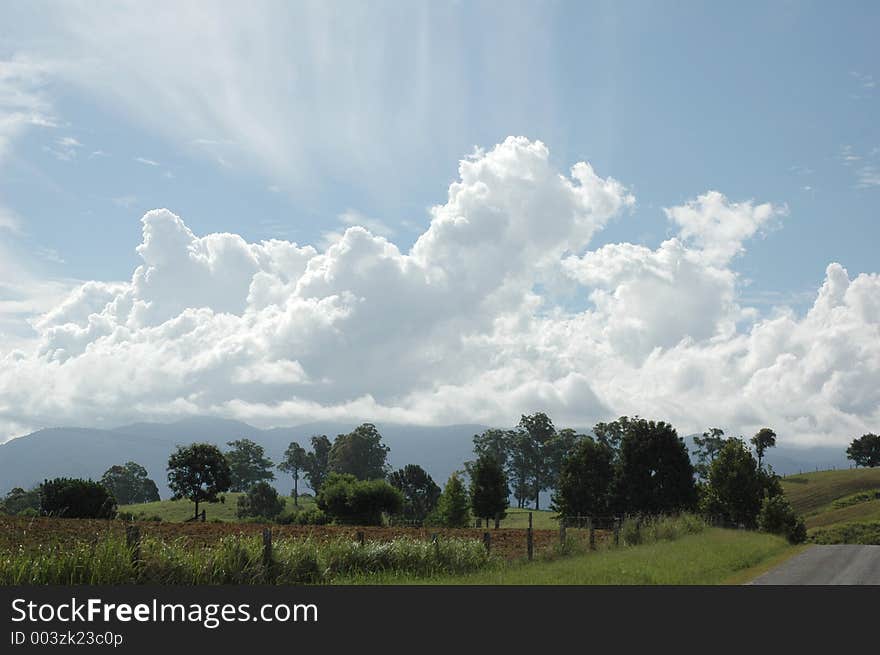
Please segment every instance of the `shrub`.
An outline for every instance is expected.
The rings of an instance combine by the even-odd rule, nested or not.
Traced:
[[[318,508],[336,521],[347,524],[364,525],[381,525],[383,513],[393,514],[401,512],[403,504],[403,497],[401,492],[383,480],[357,480],[353,475],[347,474],[331,473],[323,483],[317,497]]]
[[[758,516],[758,525],[760,530],[771,533],[783,535],[792,543],[803,543],[806,539],[806,529],[803,519],[796,514],[790,504],[784,496],[767,497],[763,500],[760,512]]]
[[[311,507],[307,509],[286,513],[278,517],[277,522],[284,525],[325,525],[330,522],[330,518],[326,514],[316,507]]]
[[[109,519],[115,516],[117,507],[115,499],[102,485],[90,480],[62,478],[57,478],[51,481],[47,480],[40,486],[40,513],[44,515],[67,518],[96,518]]]
[[[238,518],[259,518],[272,519],[278,516],[284,509],[285,503],[276,490],[266,482],[257,482],[242,496],[238,498],[237,514]]]

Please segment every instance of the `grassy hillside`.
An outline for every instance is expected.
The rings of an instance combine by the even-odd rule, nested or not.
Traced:
[[[368,581],[372,584],[534,585],[564,584],[569,585],[620,584],[630,585],[683,584],[736,584],[755,577],[769,563],[778,563],[782,558],[800,552],[799,548],[790,546],[783,538],[763,533],[713,528],[672,541],[662,541],[642,546],[603,551],[539,562],[513,564],[468,575],[423,577],[393,575],[373,577]],[[341,582],[359,582],[365,580],[345,580]]]
[[[782,482],[785,493],[795,510],[805,516],[809,516],[832,509],[832,503],[836,500],[859,492],[880,489],[880,468],[855,468],[802,474],[785,477]]]
[[[880,468],[859,468],[816,472],[787,477],[782,481],[785,492],[796,511],[804,516],[810,539],[822,543],[880,543]]]
[[[131,512],[136,515],[143,514],[147,517],[159,516],[163,521],[172,522],[182,522],[194,515],[194,504],[187,500],[165,500],[157,502],[120,506],[119,511]],[[237,521],[236,511],[238,498],[245,494],[229,492],[225,494],[225,503],[200,503],[200,511],[205,508],[207,520]],[[314,506],[314,498],[300,495],[299,504],[300,509]],[[286,505],[285,511],[290,512],[296,510],[291,497],[285,497]]]

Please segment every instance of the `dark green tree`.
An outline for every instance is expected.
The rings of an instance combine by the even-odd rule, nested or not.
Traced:
[[[766,480],[754,457],[741,439],[732,438],[727,440],[709,468],[707,482],[701,502],[703,513],[728,525],[742,525],[754,529],[765,493]]]
[[[272,460],[265,456],[265,452],[263,447],[249,439],[245,438],[231,441],[226,444],[232,448],[226,454],[226,458],[229,465],[231,480],[230,490],[236,492],[242,492],[246,491],[257,482],[273,480],[275,476],[272,470],[274,466]]]
[[[532,442],[528,434],[524,431],[513,431],[510,435],[510,448],[507,463],[507,470],[514,497],[517,502],[517,507],[521,509],[525,507],[526,502],[534,496],[531,474],[533,468],[532,459],[533,461]]]
[[[317,494],[330,471],[329,458],[332,445],[329,439],[326,435],[315,435],[311,437],[311,443],[312,449],[307,454],[307,459],[304,468],[304,475],[308,482],[311,489]]]
[[[614,452],[608,444],[585,438],[578,442],[563,460],[562,469],[552,504],[552,509],[564,517],[583,516],[605,516],[611,513],[615,472],[614,467]]]
[[[388,480],[390,484],[401,492],[403,496],[402,514],[405,519],[421,523],[436,507],[441,490],[428,473],[419,465],[410,464],[389,474]]]
[[[52,480],[46,480],[39,486],[40,500],[40,511],[41,515],[63,518],[80,518],[103,519],[113,518],[116,514],[117,505],[115,500],[108,490],[100,484],[90,480],[63,478],[57,478]]]
[[[467,527],[469,523],[469,501],[467,491],[458,474],[454,472],[448,480],[439,499],[437,508],[432,516],[435,522],[446,527]]]
[[[231,483],[231,472],[227,459],[216,446],[206,443],[195,443],[188,446],[178,446],[175,452],[170,456],[168,464],[168,482],[173,494],[173,500],[186,498],[195,503],[195,518],[199,516],[199,504],[203,502],[213,503],[219,501],[219,494],[229,490]]]
[[[285,503],[276,490],[264,480],[256,483],[249,488],[246,494],[239,497],[237,503],[237,518],[262,518],[268,520],[273,520],[285,509]]]
[[[502,467],[506,467],[511,445],[511,439],[514,431],[497,429],[488,429],[482,433],[473,437],[474,449],[474,453],[477,459],[486,456],[490,456],[497,460]]]
[[[859,438],[854,439],[846,451],[847,458],[853,461],[857,466],[874,467],[880,465],[880,436],[872,433],[868,433]]]
[[[656,422],[636,417],[626,421],[619,447],[617,484],[617,503],[622,511],[633,513],[668,514],[690,509],[697,505],[697,493],[693,469],[685,444],[672,426],[662,421]]]
[[[390,449],[382,443],[382,436],[373,424],[366,423],[357,427],[351,433],[338,435],[330,450],[329,457],[329,467],[333,472],[350,474],[361,480],[384,479],[388,471],[387,458]]]
[[[527,456],[530,460],[529,475],[536,510],[540,509],[540,493],[550,487],[553,481],[553,472],[552,463],[554,459],[554,450],[557,433],[551,419],[544,412],[538,412],[531,415],[522,415],[517,427],[528,436]]]
[[[354,475],[331,472],[325,480],[316,498],[317,507],[337,522],[356,525],[381,525],[383,514],[399,514],[403,506],[403,494],[384,480],[358,480]]]
[[[122,505],[160,501],[158,489],[154,481],[148,477],[148,473],[144,467],[134,462],[128,462],[123,465],[115,465],[109,468],[103,475],[101,479],[101,484],[110,491],[118,503]]]
[[[478,458],[472,468],[470,474],[471,483],[470,488],[470,499],[474,516],[485,519],[487,527],[490,519],[494,520],[496,529],[498,529],[500,521],[506,516],[506,510],[509,505],[510,490],[507,483],[507,476],[497,458],[487,453]]]
[[[291,475],[294,482],[293,493],[294,505],[298,505],[298,483],[301,473],[307,465],[308,461],[308,456],[306,450],[299,444],[295,442],[291,442],[285,452],[283,460],[278,466],[279,470],[283,471]]]
[[[694,437],[694,441],[696,448],[696,456],[697,462],[694,466],[695,471],[701,480],[707,480],[709,468],[717,455],[725,443],[724,432],[722,429],[712,427],[700,436]]]
[[[619,450],[621,442],[625,433],[629,426],[631,419],[626,416],[621,416],[617,420],[609,422],[599,422],[593,427],[593,432],[597,441],[609,447],[616,456]],[[631,420],[639,420],[638,415]]]
[[[754,447],[757,455],[758,467],[763,468],[763,458],[767,449],[775,447],[776,443],[776,434],[771,428],[762,428],[759,432],[754,435],[750,441]]]
[[[26,490],[20,487],[15,487],[7,493],[0,503],[0,513],[4,513],[12,515],[20,514],[26,510],[31,510],[39,513],[40,505],[40,491],[38,486],[30,490]]]

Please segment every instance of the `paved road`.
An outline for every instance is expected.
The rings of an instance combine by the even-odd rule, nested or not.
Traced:
[[[788,560],[778,567],[755,579],[751,584],[766,585],[880,585],[880,545],[817,545]]]

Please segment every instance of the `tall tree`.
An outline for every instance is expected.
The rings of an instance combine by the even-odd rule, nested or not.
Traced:
[[[509,430],[493,429],[487,429],[482,433],[473,437],[474,449],[474,453],[478,459],[484,456],[492,456],[503,467],[507,465],[513,432]]]
[[[351,433],[338,435],[331,448],[329,455],[329,466],[331,471],[339,473],[348,473],[361,480],[384,479],[389,468],[386,462],[390,448],[382,443],[382,437],[374,424],[366,423],[357,427]]]
[[[764,455],[767,449],[775,447],[776,443],[776,434],[771,428],[763,428],[751,438],[751,442],[755,449],[757,455],[758,467],[762,468],[762,463]]]
[[[388,482],[402,493],[403,499],[402,513],[405,519],[421,523],[436,506],[441,493],[441,490],[428,473],[419,465],[410,464],[389,474]]]
[[[880,436],[872,433],[868,433],[859,438],[854,439],[846,451],[847,458],[852,460],[857,466],[874,467],[880,465]]]
[[[176,451],[170,456],[168,464],[168,482],[173,494],[172,500],[187,498],[195,503],[195,518],[199,516],[198,508],[201,502],[217,503],[219,494],[229,490],[231,483],[231,471],[226,458],[216,446],[206,443],[195,443],[188,446],[178,446]]]
[[[697,462],[694,467],[695,471],[702,481],[707,479],[710,466],[725,443],[724,433],[723,429],[712,427],[700,436],[694,437],[694,442],[696,446],[696,450]]]
[[[311,437],[311,443],[312,449],[307,454],[307,459],[304,468],[304,475],[315,494],[319,492],[323,483],[330,471],[329,464],[329,457],[332,445],[329,439],[326,435],[315,435]]]
[[[532,441],[525,431],[519,430],[511,432],[509,442],[510,446],[507,464],[508,477],[512,486],[513,494],[517,502],[517,507],[521,509],[525,507],[526,502],[534,496],[531,474],[533,465]]]
[[[639,420],[638,415],[631,419],[626,416],[621,416],[617,420],[609,422],[599,422],[594,426],[593,431],[597,441],[609,447],[616,456],[619,450],[624,435],[632,420]]]
[[[616,481],[618,503],[623,511],[656,514],[672,513],[696,506],[697,494],[693,469],[685,444],[670,424],[635,418],[627,421],[619,449],[618,474]]]
[[[765,481],[760,468],[755,459],[742,440],[732,438],[727,440],[710,466],[708,472],[708,478],[702,505],[703,512],[712,517],[733,525],[742,524],[750,528],[755,527],[765,492]]]
[[[487,527],[490,519],[494,520],[496,529],[498,529],[500,520],[505,517],[509,501],[510,490],[507,483],[507,478],[501,465],[497,459],[489,454],[485,454],[477,460],[472,468],[470,493],[471,505],[475,516],[486,520]]]
[[[226,443],[232,448],[226,454],[231,476],[230,490],[236,492],[242,492],[246,491],[257,482],[273,480],[275,476],[272,470],[274,466],[272,460],[265,456],[265,452],[263,447],[249,439],[244,438]]]
[[[559,480],[553,499],[552,508],[564,517],[583,516],[605,516],[611,512],[614,476],[613,449],[606,443],[595,441],[591,438],[584,438],[577,443],[564,459]]]
[[[122,505],[139,503],[152,502],[160,500],[157,486],[154,481],[149,478],[146,469],[142,466],[134,462],[128,462],[124,465],[115,465],[109,468],[103,475],[100,482],[107,489],[112,493],[118,504]]]
[[[524,442],[527,452],[526,456],[529,461],[529,471],[536,510],[540,509],[540,493],[548,488],[552,480],[551,465],[552,458],[553,442],[556,436],[556,430],[550,418],[543,411],[530,415],[522,415],[517,427],[528,436],[528,440]]]
[[[308,459],[306,450],[299,444],[295,442],[291,442],[285,452],[283,460],[278,466],[279,469],[291,475],[294,482],[293,493],[294,505],[298,505],[298,482],[300,477],[300,473],[307,465]]]
[[[454,472],[448,480],[440,497],[435,514],[439,522],[446,527],[467,527],[469,523],[469,501],[467,491],[458,474]]]

